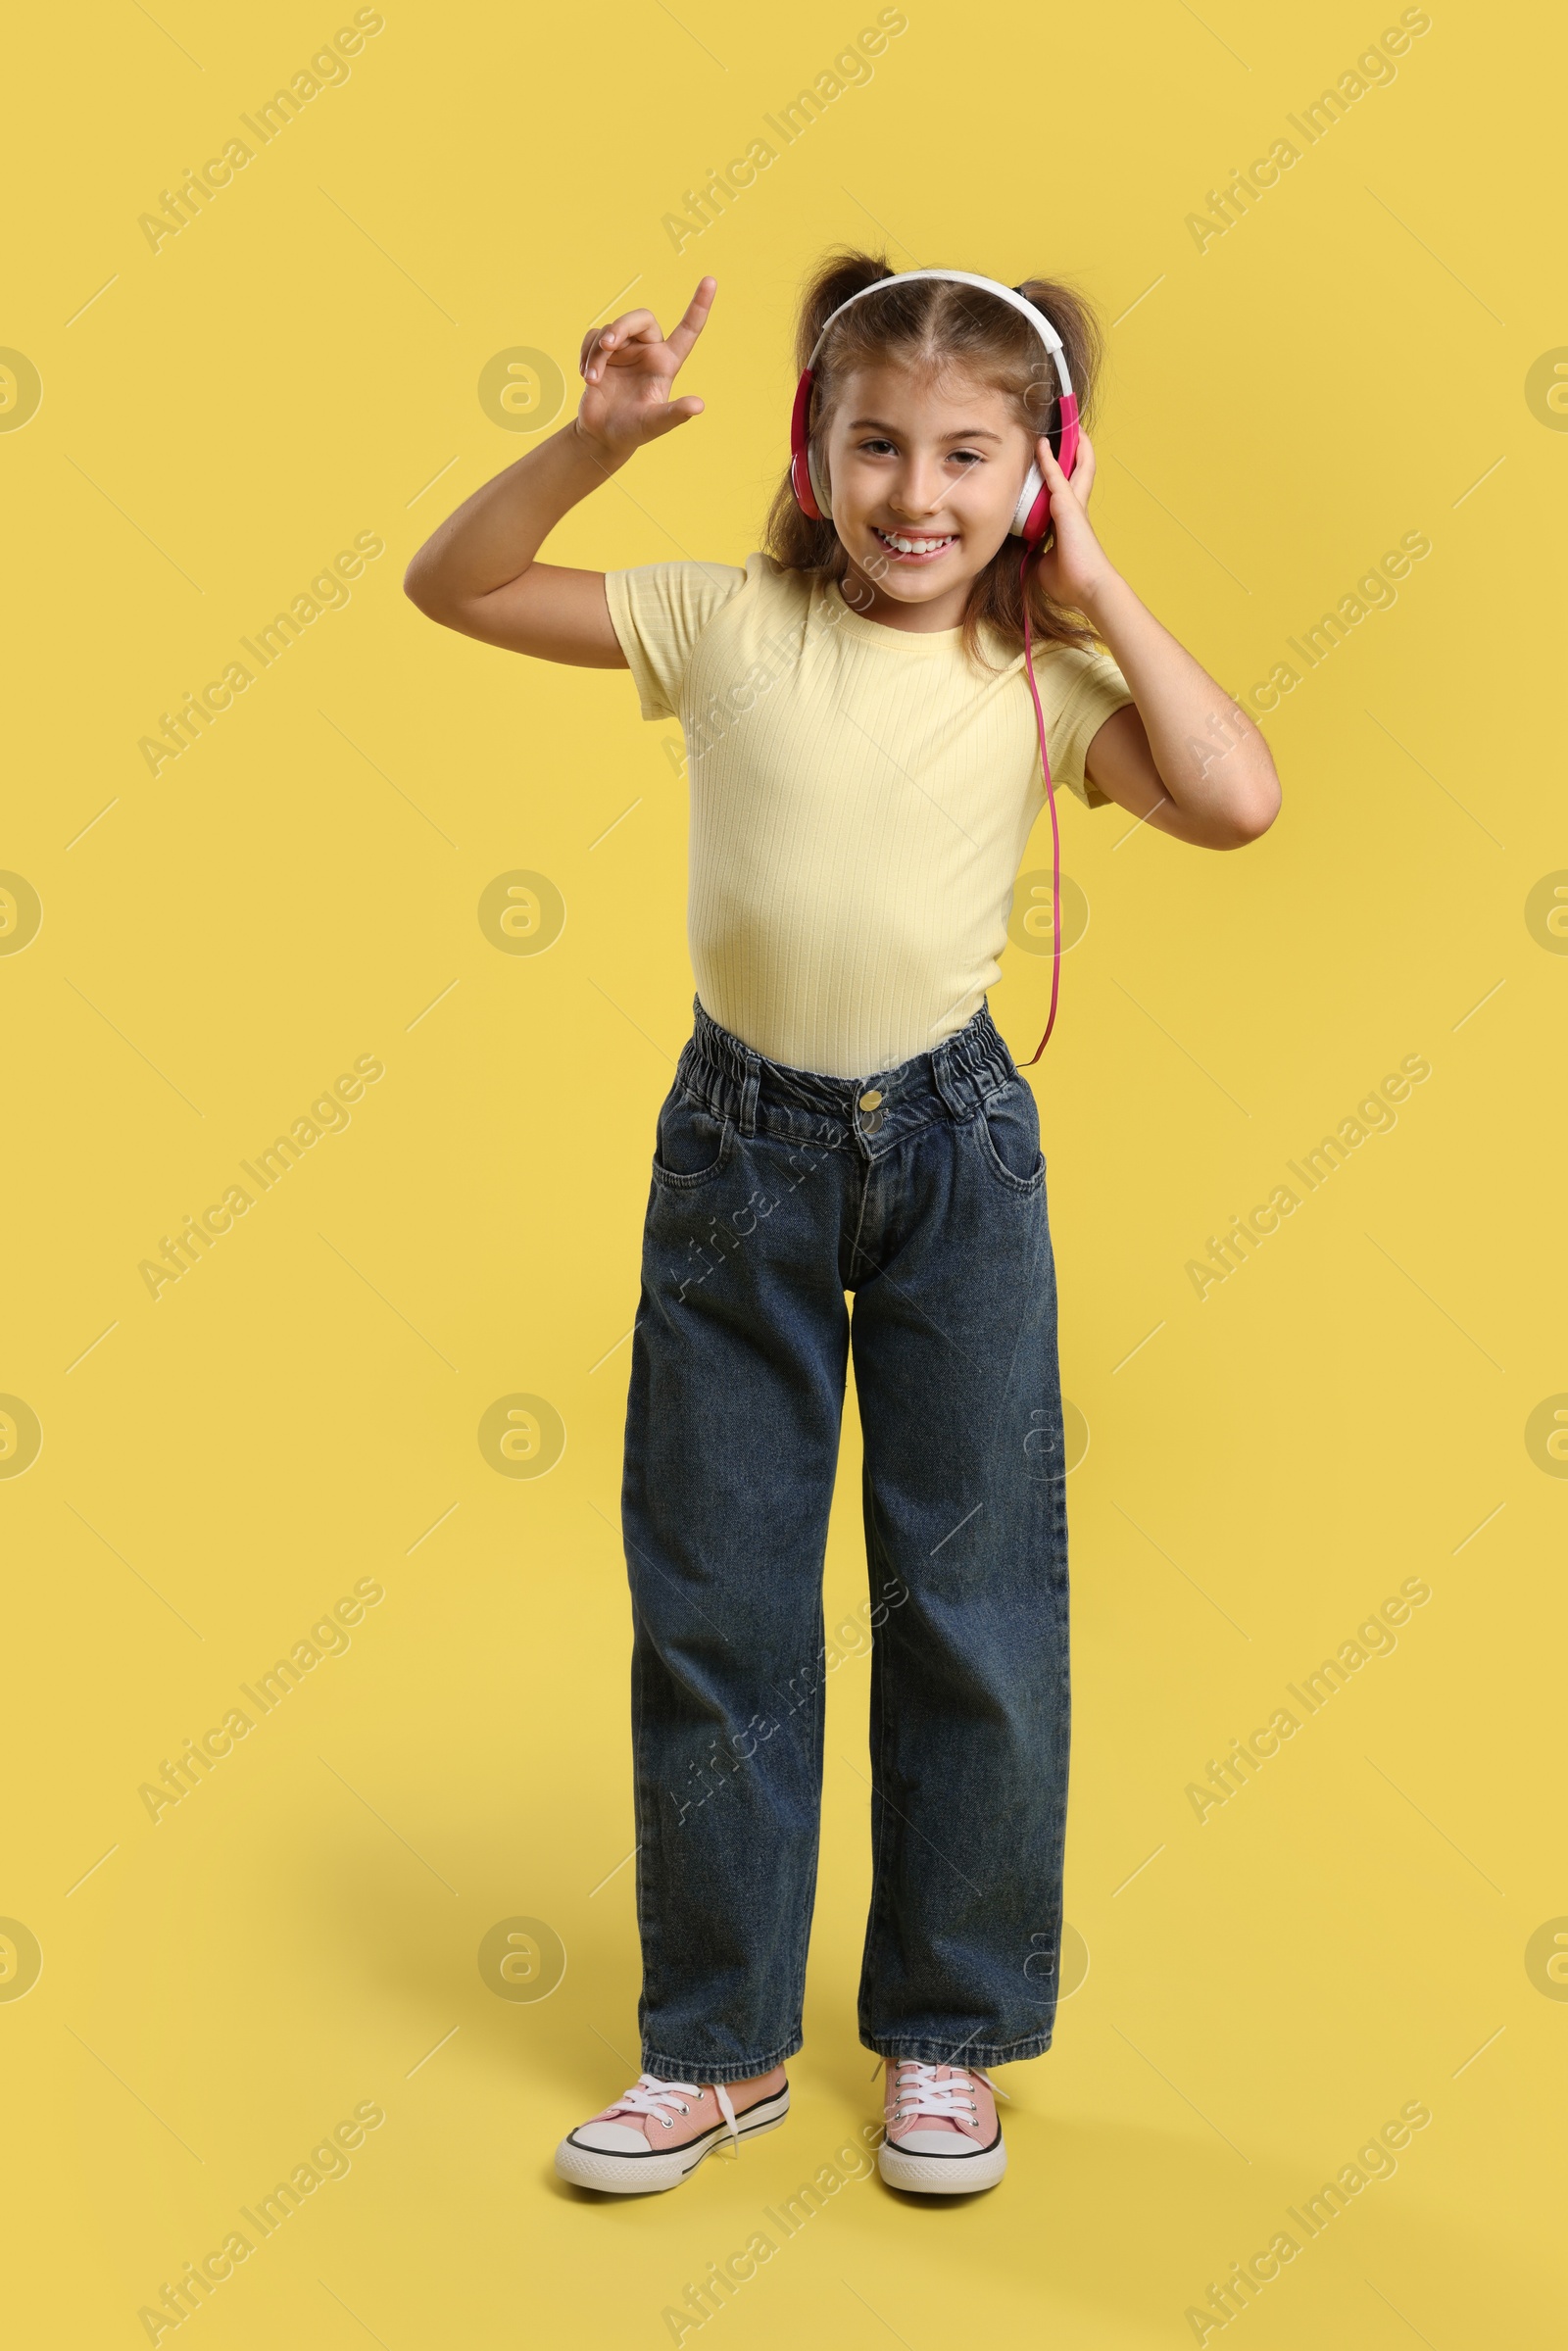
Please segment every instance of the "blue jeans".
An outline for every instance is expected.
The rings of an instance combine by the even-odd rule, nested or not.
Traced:
[[[806,1955],[815,1889],[826,1672],[820,1583],[851,1348],[864,1444],[863,1509],[873,1631],[869,1751],[874,1873],[858,2010],[863,2045],[891,2057],[993,2065],[1048,2049],[1055,2012],[1069,1737],[1068,1577],[1055,1283],[1036,1106],[985,1006],[934,1051],[854,1081],[771,1062],[711,1019],[700,1003],[658,1129],[632,1352],[622,1503],[634,1625],[632,1680],[643,2068],[659,2080],[728,2082],[764,2073],[800,2048]]]

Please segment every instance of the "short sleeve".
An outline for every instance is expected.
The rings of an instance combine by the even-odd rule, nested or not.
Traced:
[[[1094,738],[1109,716],[1135,700],[1122,672],[1110,656],[1097,650],[1066,648],[1051,659],[1053,667],[1059,662],[1065,674],[1057,710],[1048,731],[1054,784],[1066,786],[1090,808],[1114,804],[1085,774],[1085,759]]]
[[[611,620],[637,686],[644,719],[662,719],[678,715],[683,677],[698,640],[718,611],[744,586],[748,572],[736,566],[686,561],[610,571],[604,577]]]

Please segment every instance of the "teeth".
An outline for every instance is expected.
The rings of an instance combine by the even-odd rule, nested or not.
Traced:
[[[927,554],[952,543],[956,533],[936,538],[913,539],[879,530],[877,534],[888,545],[900,552],[907,554]]]

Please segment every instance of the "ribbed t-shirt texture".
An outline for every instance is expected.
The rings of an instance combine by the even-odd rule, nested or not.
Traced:
[[[689,944],[698,996],[710,1016],[760,1053],[792,1067],[851,1079],[886,1073],[964,1026],[999,977],[1020,859],[1045,799],[1034,714],[1020,654],[986,670],[964,655],[958,628],[922,634],[890,628],[852,611],[835,584],[753,553],[742,567],[685,561],[607,573],[611,618],[649,720],[678,718],[687,741],[690,801]],[[1091,808],[1110,804],[1084,775],[1085,753],[1105,718],[1134,699],[1116,662],[1099,652],[1050,645],[1034,655],[1054,779]]]

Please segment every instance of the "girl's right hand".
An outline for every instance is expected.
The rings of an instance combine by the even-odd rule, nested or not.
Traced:
[[[703,400],[689,396],[671,402],[670,385],[705,325],[716,288],[715,278],[702,279],[684,316],[665,340],[651,311],[637,310],[623,315],[607,327],[591,329],[583,338],[578,367],[586,385],[576,419],[576,431],[618,466],[642,446],[703,412]]]

